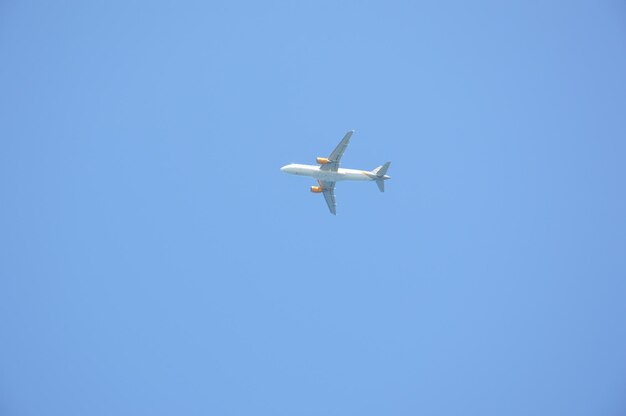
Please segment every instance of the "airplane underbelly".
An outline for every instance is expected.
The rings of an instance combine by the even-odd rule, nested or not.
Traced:
[[[318,169],[312,168],[314,169],[303,169],[300,174],[304,176],[308,176],[312,177],[317,178],[321,177],[319,175],[320,171]]]
[[[346,172],[348,173],[344,173],[344,180],[363,181],[367,181],[371,180],[368,176],[361,172]]]
[[[306,170],[308,171],[304,174],[324,181],[335,182],[348,180],[357,181],[366,181],[371,180],[369,177],[360,171],[342,171],[340,170],[335,172],[318,169]]]
[[[315,172],[315,177],[321,180],[326,181],[333,182],[340,181],[344,179],[344,175],[338,172],[326,171],[319,170]]]

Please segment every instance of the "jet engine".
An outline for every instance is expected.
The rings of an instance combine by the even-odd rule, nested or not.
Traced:
[[[311,192],[316,193],[321,193],[323,191],[321,186],[311,186]]]
[[[324,165],[329,163],[331,161],[327,158],[317,157],[316,160],[317,163],[321,165]]]

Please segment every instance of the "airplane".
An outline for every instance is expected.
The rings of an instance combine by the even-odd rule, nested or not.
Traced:
[[[339,168],[340,160],[348,145],[354,130],[347,132],[341,141],[327,158],[317,157],[316,161],[319,166],[313,165],[291,164],[282,167],[280,171],[290,174],[313,177],[317,180],[318,186],[311,186],[311,192],[316,193],[323,193],[330,212],[336,216],[336,208],[335,195],[334,191],[336,182],[349,180],[354,181],[375,181],[380,191],[384,193],[384,181],[390,179],[386,174],[391,162],[388,162],[370,171]]]

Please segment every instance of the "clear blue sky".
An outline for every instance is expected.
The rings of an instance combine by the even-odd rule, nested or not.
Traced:
[[[626,5],[621,1],[404,2],[8,1],[0,3],[0,414],[9,416],[54,415],[481,415],[624,415],[626,408]],[[310,180],[283,174],[278,168],[290,162],[313,163],[316,156],[327,156],[348,129],[356,129],[343,166],[369,169],[392,160],[386,194],[367,182],[337,185],[338,216],[330,215],[321,196],[309,193]]]

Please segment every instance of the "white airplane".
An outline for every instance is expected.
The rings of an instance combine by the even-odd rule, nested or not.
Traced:
[[[348,180],[357,181],[375,181],[380,191],[384,193],[384,180],[391,179],[386,174],[391,162],[387,162],[371,171],[339,168],[340,160],[349,143],[351,137],[354,132],[353,130],[347,132],[345,136],[333,151],[327,158],[317,157],[316,161],[320,166],[313,165],[291,164],[282,167],[281,171],[291,174],[312,177],[318,180],[318,186],[311,186],[311,192],[316,193],[323,193],[330,212],[336,216],[336,205],[334,191],[336,182]]]

